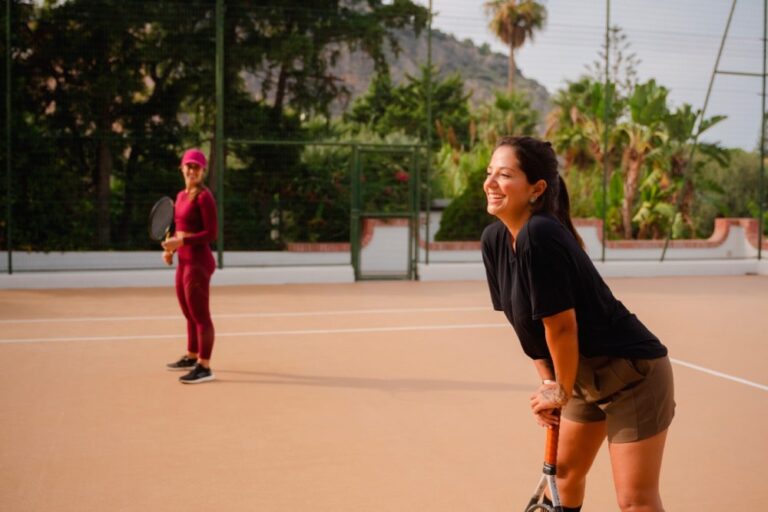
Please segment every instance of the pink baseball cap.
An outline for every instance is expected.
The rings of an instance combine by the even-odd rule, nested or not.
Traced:
[[[198,149],[194,148],[192,149],[188,149],[183,155],[181,162],[182,166],[188,163],[195,163],[202,167],[203,169],[207,168],[207,161],[206,157],[202,151]]]

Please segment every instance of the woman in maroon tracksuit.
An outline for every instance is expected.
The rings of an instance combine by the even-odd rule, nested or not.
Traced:
[[[181,169],[186,188],[178,193],[175,204],[175,235],[163,243],[164,252],[163,258],[168,264],[172,263],[173,252],[178,251],[178,265],[176,273],[176,292],[183,314],[187,320],[188,352],[177,361],[167,365],[169,370],[189,370],[179,379],[182,383],[193,384],[213,380],[214,376],[209,366],[215,333],[209,309],[209,293],[211,277],[215,269],[215,262],[209,244],[217,238],[217,218],[215,201],[212,192],[202,184],[206,175],[207,159],[199,149],[189,149],[184,153],[181,163]]]

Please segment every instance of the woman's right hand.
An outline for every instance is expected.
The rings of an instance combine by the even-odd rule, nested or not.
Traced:
[[[164,251],[162,256],[163,260],[168,266],[172,265],[173,261],[173,252],[169,251]]]
[[[530,398],[531,409],[538,424],[545,427],[558,425],[560,416],[555,413],[556,410],[561,408],[567,403],[568,399],[567,395],[560,384],[555,381],[549,380],[545,380],[534,394]]]

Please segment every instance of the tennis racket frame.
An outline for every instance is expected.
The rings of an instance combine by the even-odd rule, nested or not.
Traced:
[[[152,240],[161,242],[170,238],[171,234],[174,230],[174,215],[175,203],[169,196],[163,196],[154,204],[150,212],[149,219],[149,235]],[[154,229],[155,217],[160,209],[167,206],[170,205],[171,216],[167,226],[166,226],[162,235],[156,234]]]

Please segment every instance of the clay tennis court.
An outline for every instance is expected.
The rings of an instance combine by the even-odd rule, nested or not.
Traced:
[[[0,509],[10,511],[343,511],[522,511],[541,471],[544,431],[533,422],[526,402],[538,378],[501,313],[491,311],[485,283],[479,282],[367,282],[351,284],[217,287],[212,290],[212,309],[218,334],[212,362],[217,382],[185,387],[163,365],[184,353],[184,324],[171,288],[0,291]],[[662,491],[668,512],[758,509],[768,501],[764,470],[768,447],[768,277],[725,277],[609,279],[613,291],[668,345],[674,364],[678,410],[670,432],[662,475]],[[607,450],[603,449],[590,476],[584,511],[616,511]]]

